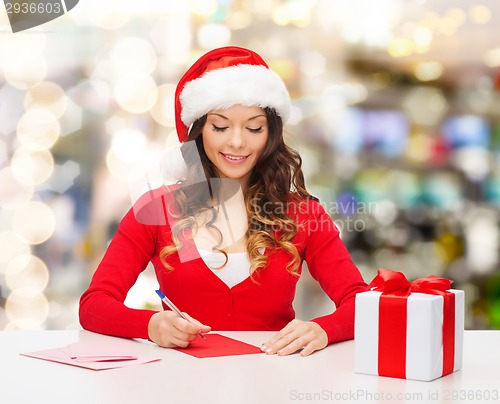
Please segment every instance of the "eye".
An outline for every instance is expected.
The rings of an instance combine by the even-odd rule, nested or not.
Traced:
[[[258,128],[246,128],[252,133],[261,133],[263,131],[263,127],[262,126]]]
[[[228,128],[226,127],[219,127],[215,125],[212,125],[212,129],[217,132],[222,132],[226,129]]]

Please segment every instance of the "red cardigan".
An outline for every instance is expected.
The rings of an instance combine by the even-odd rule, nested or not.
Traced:
[[[148,322],[155,311],[128,308],[123,304],[128,292],[149,262],[153,263],[160,288],[178,307],[214,330],[267,330],[278,331],[296,316],[292,306],[298,277],[292,275],[284,268],[291,257],[281,249],[265,250],[269,257],[267,266],[254,276],[254,280],[248,278],[231,288],[221,281],[206,265],[197,252],[194,242],[184,239],[185,246],[181,255],[174,253],[168,256],[168,263],[174,267],[172,271],[164,267],[158,255],[163,246],[172,243],[170,228],[164,219],[165,195],[137,204],[124,217],[92,279],[90,286],[81,296],[79,313],[81,325],[86,329],[100,333],[131,338],[148,338]],[[313,200],[290,203],[287,213],[301,226],[293,241],[312,275],[336,305],[336,310],[331,314],[313,319],[327,332],[329,343],[354,338],[354,299],[356,293],[365,290],[366,285],[339,236],[339,232],[331,219],[320,204]]]

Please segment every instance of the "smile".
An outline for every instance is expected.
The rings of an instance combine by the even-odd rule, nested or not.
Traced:
[[[233,163],[239,163],[244,161],[249,157],[247,156],[242,156],[230,155],[222,153],[221,154],[225,159],[227,161]]]

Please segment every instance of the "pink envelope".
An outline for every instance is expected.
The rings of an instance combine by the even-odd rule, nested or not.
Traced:
[[[114,345],[107,342],[79,342],[63,347],[45,350],[27,353],[20,353],[24,356],[65,364],[95,370],[101,370],[117,368],[146,363],[160,360],[160,358],[147,357],[143,355],[137,355],[132,348],[128,347]]]

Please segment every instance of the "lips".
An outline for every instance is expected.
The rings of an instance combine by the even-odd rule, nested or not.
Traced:
[[[245,162],[248,157],[248,155],[243,156],[241,155],[237,155],[220,153],[224,158],[227,161],[234,164]]]

